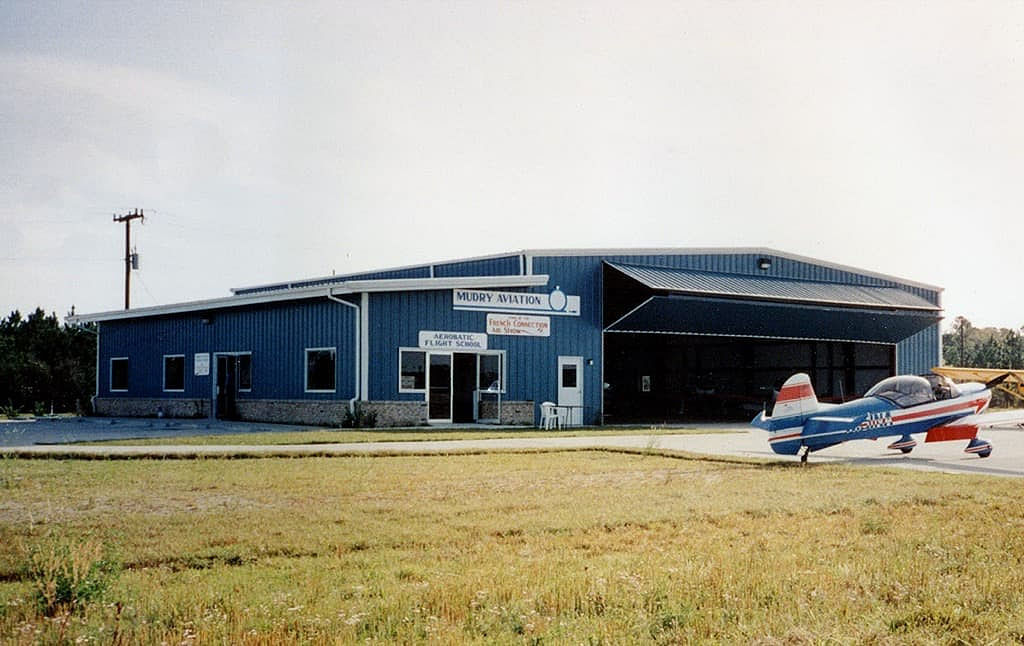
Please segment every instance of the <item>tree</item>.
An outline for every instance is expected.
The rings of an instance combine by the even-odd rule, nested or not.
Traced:
[[[95,370],[95,326],[79,328],[62,325],[54,314],[48,315],[38,308],[25,319],[17,309],[0,322],[0,406],[17,411],[48,412],[86,411],[94,388]]]

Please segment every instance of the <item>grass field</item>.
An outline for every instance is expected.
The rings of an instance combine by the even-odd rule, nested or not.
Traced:
[[[421,428],[401,429],[280,431],[233,434],[201,435],[166,438],[153,438],[83,442],[92,445],[136,445],[143,446],[172,444],[181,445],[261,445],[390,442],[514,438],[559,437],[633,435],[674,435],[726,433],[735,431],[692,428],[637,427],[596,428],[592,427],[558,430],[538,430],[528,427],[521,429],[477,428],[443,430],[433,430]]]
[[[780,643],[1003,643],[1024,641],[1024,515],[1019,481],[825,465],[798,467],[596,451],[505,455],[161,461],[78,461],[0,460],[0,639],[13,643],[348,643],[352,642],[517,643],[737,642]],[[69,617],[46,618],[35,607],[25,565],[31,552],[54,540],[73,547],[97,540],[116,551],[124,570],[105,595]]]

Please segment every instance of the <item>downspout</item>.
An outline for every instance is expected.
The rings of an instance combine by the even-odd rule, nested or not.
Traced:
[[[328,289],[327,298],[330,300],[342,304],[355,310],[354,321],[354,358],[355,356],[353,377],[354,385],[354,397],[349,400],[348,404],[350,413],[355,415],[355,402],[360,399],[360,387],[361,381],[360,377],[361,367],[361,331],[360,327],[361,315],[360,306],[346,301],[337,297]]]

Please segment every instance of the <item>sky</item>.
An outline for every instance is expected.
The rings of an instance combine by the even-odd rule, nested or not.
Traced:
[[[1024,308],[1024,3],[1016,2],[455,2],[55,2],[8,0],[0,4],[0,291],[0,311],[97,312],[123,308],[124,227],[111,218],[141,207],[147,219],[131,228],[141,267],[132,277],[132,307],[228,296],[232,287],[536,248],[767,247],[944,287],[945,325],[964,315],[977,326],[1022,327]]]

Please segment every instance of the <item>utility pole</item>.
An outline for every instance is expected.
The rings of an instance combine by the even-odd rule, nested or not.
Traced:
[[[125,226],[125,283],[124,290],[125,304],[124,309],[129,310],[130,294],[130,274],[133,267],[138,268],[138,263],[137,256],[131,253],[130,246],[130,224],[133,219],[144,219],[144,215],[142,209],[137,209],[131,213],[119,216],[115,214],[112,219],[116,223],[124,222]]]

